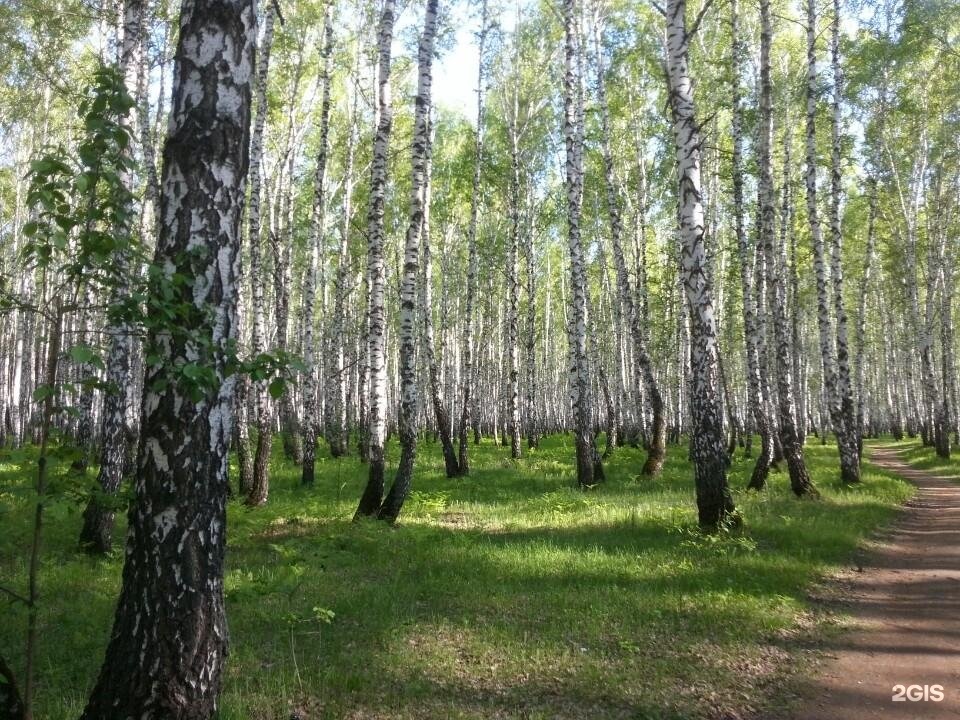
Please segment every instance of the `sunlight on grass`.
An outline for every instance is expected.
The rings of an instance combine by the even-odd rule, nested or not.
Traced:
[[[294,705],[315,718],[585,718],[699,718],[726,708],[741,712],[762,707],[793,666],[789,640],[796,632],[819,632],[826,618],[810,612],[805,594],[811,583],[846,562],[859,542],[910,496],[912,487],[883,471],[866,466],[861,486],[840,486],[833,446],[809,445],[805,455],[824,499],[798,501],[790,493],[785,473],[772,475],[769,489],[760,495],[743,491],[752,463],[737,453],[730,479],[747,524],[741,533],[705,536],[696,531],[691,472],[684,447],[672,447],[661,478],[638,478],[643,452],[619,448],[607,464],[609,481],[587,493],[575,489],[569,438],[547,438],[540,450],[514,463],[492,442],[471,448],[474,473],[468,478],[445,480],[438,446],[422,443],[415,488],[397,526],[349,522],[366,474],[355,458],[319,460],[315,488],[301,489],[298,470],[276,454],[269,505],[253,511],[234,499],[229,506],[229,541],[225,584],[232,643],[225,681],[221,719],[287,719]],[[80,518],[76,506],[64,503],[46,533],[42,582],[42,637],[38,717],[64,718],[79,713],[106,643],[122,565],[122,553],[97,561],[75,550]],[[23,551],[29,527],[26,454],[0,456],[0,582],[24,583]],[[5,608],[0,641],[18,666],[23,613]]]

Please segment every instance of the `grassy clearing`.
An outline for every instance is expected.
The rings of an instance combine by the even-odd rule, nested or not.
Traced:
[[[907,483],[867,466],[862,485],[846,489],[837,480],[835,447],[811,445],[805,453],[824,499],[798,502],[789,492],[786,474],[773,475],[770,490],[760,495],[743,492],[752,462],[737,455],[730,477],[747,524],[741,534],[704,537],[696,532],[691,471],[684,448],[671,447],[663,476],[653,481],[636,478],[643,453],[623,448],[608,462],[608,482],[586,494],[575,489],[570,438],[554,437],[516,463],[491,442],[472,449],[474,473],[469,479],[445,480],[438,446],[422,444],[414,492],[396,527],[349,522],[366,472],[354,458],[318,461],[318,486],[302,490],[297,469],[275,456],[270,504],[255,511],[230,502],[227,599],[232,642],[221,711],[222,720],[285,719],[296,706],[312,718],[710,718],[759,710],[796,664],[788,646],[796,632],[821,633],[827,620],[808,612],[804,589],[848,558],[861,539],[889,517],[912,492]],[[92,561],[75,549],[81,514],[73,503],[53,507],[44,550],[38,718],[75,718],[95,675],[108,637],[123,555]],[[22,584],[30,523],[21,453],[0,456],[0,582]],[[23,615],[4,605],[0,644],[19,668]]]

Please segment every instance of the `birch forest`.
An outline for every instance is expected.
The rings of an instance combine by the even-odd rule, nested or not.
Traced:
[[[924,612],[930,633],[956,634],[956,588],[933,578],[886,580],[883,568],[920,568],[907,544],[881,562],[867,540],[915,521],[935,535],[917,554],[948,573],[959,573],[960,427],[954,312],[960,244],[960,5],[950,0],[17,0],[0,4],[0,684],[0,719],[164,720],[358,718],[693,718],[707,720],[956,717],[960,696],[953,651],[920,647],[903,627]],[[870,615],[855,599],[883,584],[890,643],[865,659],[850,660],[859,630],[842,630],[838,649],[823,650],[846,619]],[[870,586],[861,592],[832,578],[853,566]],[[896,704],[897,688],[924,688],[922,701]]]

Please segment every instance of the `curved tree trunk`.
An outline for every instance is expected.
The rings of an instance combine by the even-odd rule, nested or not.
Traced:
[[[666,415],[662,394],[654,373],[648,350],[641,316],[634,301],[634,292],[631,287],[622,242],[623,226],[619,195],[617,189],[611,143],[609,108],[606,96],[606,84],[602,54],[602,44],[599,31],[596,39],[597,53],[597,94],[600,110],[606,199],[619,299],[629,329],[634,367],[634,376],[637,382],[642,381],[653,415],[653,419],[647,457],[641,471],[643,475],[653,476],[660,473],[665,457],[666,435]],[[636,396],[641,397],[641,389],[637,388]]]
[[[398,516],[411,487],[417,444],[417,414],[418,392],[416,381],[417,319],[417,284],[419,272],[420,239],[425,225],[425,209],[429,200],[427,175],[431,150],[430,125],[433,47],[436,30],[438,0],[427,0],[423,30],[420,40],[418,55],[418,86],[415,104],[412,155],[412,174],[410,204],[410,218],[406,234],[400,298],[400,321],[398,366],[400,374],[399,432],[401,447],[401,456],[396,476],[378,513],[380,519],[393,523]]]
[[[432,297],[432,259],[430,214],[432,171],[430,141],[428,140],[424,172],[423,215],[421,235],[423,268],[421,286],[420,308],[423,324],[423,347],[428,374],[432,406],[443,453],[446,476],[451,479],[460,475],[456,452],[451,438],[450,415],[443,401],[440,369],[434,346],[433,302]],[[441,325],[441,339],[443,336],[443,329]]]

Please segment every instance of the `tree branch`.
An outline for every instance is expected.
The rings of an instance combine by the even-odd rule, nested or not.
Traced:
[[[713,4],[714,0],[706,0],[700,11],[699,11],[686,35],[688,40],[695,35],[699,28],[704,17]]]

